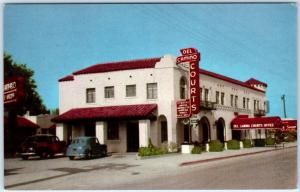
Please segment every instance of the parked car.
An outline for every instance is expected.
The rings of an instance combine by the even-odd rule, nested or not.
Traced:
[[[77,157],[89,159],[96,156],[106,156],[107,154],[107,146],[104,144],[100,144],[97,138],[95,137],[78,137],[74,139],[73,139],[71,144],[69,145],[67,149],[66,156],[68,156],[70,160],[72,160]]]
[[[29,137],[22,143],[21,148],[21,153],[22,159],[26,160],[27,159],[31,156],[40,156],[40,158],[45,158],[52,157],[56,154],[60,153],[61,154],[65,154],[66,148],[66,142],[64,141],[60,141],[58,137],[53,135],[47,134],[37,134],[39,135],[34,135]]]

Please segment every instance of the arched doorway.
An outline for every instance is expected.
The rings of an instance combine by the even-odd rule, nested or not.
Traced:
[[[209,121],[207,117],[202,117],[199,123],[199,141],[202,143],[208,143],[210,141],[211,137],[210,130],[210,126]]]
[[[158,119],[159,125],[159,132],[160,134],[159,139],[160,143],[162,143],[166,141],[168,141],[168,129],[167,120],[165,116],[164,115],[160,115]]]
[[[224,134],[225,126],[225,122],[223,118],[219,118],[216,125],[217,130],[216,128],[217,134],[217,139],[221,141],[222,142],[224,142]]]

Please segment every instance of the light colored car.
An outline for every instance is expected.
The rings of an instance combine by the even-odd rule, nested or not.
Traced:
[[[100,144],[97,138],[95,137],[89,137],[85,136],[83,137],[78,137],[72,140],[72,143],[68,146],[66,154],[66,156],[68,156],[70,160],[73,160],[75,158],[82,158],[89,159],[93,157],[100,156],[106,156],[107,154],[107,146],[104,144]]]

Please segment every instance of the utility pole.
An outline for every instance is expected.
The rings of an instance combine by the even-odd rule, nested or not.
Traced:
[[[281,98],[283,102],[284,113],[284,117],[287,118],[286,112],[285,101],[285,97],[284,93],[281,97]]]

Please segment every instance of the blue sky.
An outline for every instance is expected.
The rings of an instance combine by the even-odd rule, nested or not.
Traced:
[[[158,57],[167,54],[180,55],[179,49],[187,47],[196,47],[201,53],[201,63],[199,67],[243,81],[253,77],[268,84],[267,96],[270,102],[270,115],[284,116],[281,98],[282,93],[286,95],[287,116],[297,118],[297,54],[296,50],[297,42],[297,9],[295,4],[288,3],[272,4],[250,4],[9,4],[4,7],[4,50],[12,55],[17,62],[26,64],[35,71],[35,79],[37,83],[39,92],[48,108],[58,108],[58,79],[70,74],[79,69],[98,63],[113,61]]]

